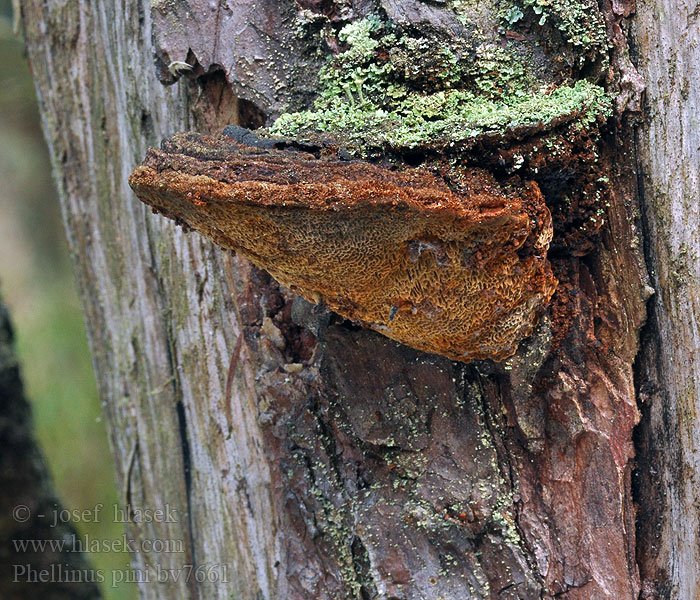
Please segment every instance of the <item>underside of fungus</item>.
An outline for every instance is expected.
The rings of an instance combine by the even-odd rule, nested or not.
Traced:
[[[298,294],[411,347],[465,362],[487,358],[501,361],[514,353],[521,339],[529,335],[557,285],[545,256],[552,236],[551,217],[536,183],[513,179],[501,184],[483,169],[453,169],[447,175],[419,167],[391,168],[353,160],[340,160],[334,152],[314,153],[244,144],[226,137],[211,137],[188,133],[177,135],[163,143],[161,150],[150,149],[143,163],[131,175],[130,184],[140,199],[158,212],[206,236],[223,248],[236,250]]]

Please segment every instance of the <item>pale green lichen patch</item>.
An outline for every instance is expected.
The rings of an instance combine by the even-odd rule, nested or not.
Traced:
[[[390,112],[371,104],[351,105],[337,99],[314,111],[286,114],[281,116],[271,129],[272,133],[302,138],[310,132],[336,132],[345,134],[347,140],[368,147],[385,146],[410,149],[423,145],[459,143],[482,134],[526,127],[546,126],[560,119],[567,120],[577,117],[588,123],[601,114],[610,114],[611,104],[601,87],[580,80],[573,86],[562,86],[549,93],[534,93],[515,96],[499,101],[486,99],[467,91],[438,92],[430,95],[413,95],[402,101],[397,109]]]
[[[488,134],[501,134],[531,128],[545,129],[552,125],[576,119],[590,125],[598,116],[609,116],[612,105],[602,87],[584,80],[556,87],[537,81],[515,53],[486,41],[475,48],[456,47],[450,48],[433,40],[400,35],[376,17],[369,17],[342,28],[338,38],[348,46],[346,51],[332,58],[319,74],[320,93],[313,110],[281,115],[271,128],[269,133],[301,139],[310,138],[319,133],[331,133],[351,149],[360,149],[364,153],[378,148],[411,149],[422,146],[445,147],[466,142]]]

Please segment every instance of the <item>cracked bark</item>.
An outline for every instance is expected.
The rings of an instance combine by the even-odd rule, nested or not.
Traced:
[[[602,141],[602,160],[614,182],[604,224],[593,244],[559,223],[550,257],[560,286],[541,325],[505,366],[485,361],[465,365],[413,350],[303,306],[262,271],[153,215],[130,193],[126,178],[150,146],[177,131],[219,132],[227,123],[259,126],[284,110],[308,106],[321,59],[295,31],[292,19],[299,8],[321,13],[333,24],[369,13],[380,5],[397,20],[427,22],[455,30],[442,5],[400,1],[272,2],[190,2],[58,3],[22,0],[23,23],[84,307],[120,485],[135,508],[174,508],[176,523],[130,523],[129,532],[138,539],[182,539],[187,552],[135,554],[134,568],[178,569],[187,564],[228,566],[228,581],[142,583],[142,598],[322,599],[327,598],[501,598],[634,599],[639,593],[638,557],[650,555],[646,531],[635,550],[635,515],[631,497],[632,432],[638,418],[633,371],[648,290],[640,254],[637,182],[629,124]],[[630,8],[614,2],[607,23],[620,43],[620,21]],[[193,66],[177,86],[168,66],[176,60]],[[541,185],[549,203],[556,191],[556,179]],[[585,157],[587,140],[578,140],[580,157]]]

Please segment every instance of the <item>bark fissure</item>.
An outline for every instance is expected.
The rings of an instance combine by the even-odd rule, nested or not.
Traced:
[[[513,458],[506,444],[499,433],[499,429],[494,422],[499,406],[487,400],[483,384],[483,375],[479,374],[477,369],[477,378],[480,390],[479,396],[488,429],[499,457],[499,467],[506,476],[509,489],[514,496],[512,505],[515,525],[522,554],[527,564],[530,573],[541,588],[539,595],[540,599],[545,597],[546,584],[535,563],[533,548],[528,544],[527,537],[521,524],[522,503],[518,497],[518,482],[513,463]],[[499,394],[503,407],[512,400],[508,394]],[[527,456],[527,449],[521,445],[523,453]],[[506,586],[502,591],[513,586]],[[510,440],[511,446],[514,440]],[[519,439],[516,444],[520,445]]]
[[[186,494],[188,527],[191,539],[194,540],[195,536],[192,520],[192,468],[190,454],[190,443],[188,437],[188,431],[184,403],[178,402],[176,406],[178,420],[180,440],[183,459],[183,474]],[[196,568],[196,558],[193,548],[192,553],[192,563]]]

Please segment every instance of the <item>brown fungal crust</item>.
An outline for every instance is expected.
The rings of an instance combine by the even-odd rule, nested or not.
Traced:
[[[456,173],[451,188],[444,179],[421,167],[397,171],[360,161],[345,161],[294,151],[245,146],[227,138],[179,134],[163,143],[162,150],[150,149],[142,166],[136,168],[128,181],[141,200],[159,212],[203,234],[224,248],[237,250],[282,283],[312,302],[323,301],[334,311],[412,347],[462,361],[489,358],[500,361],[514,353],[519,342],[529,334],[557,285],[545,256],[552,236],[551,217],[536,183],[513,180],[504,185],[497,183],[487,171],[466,168]]]

